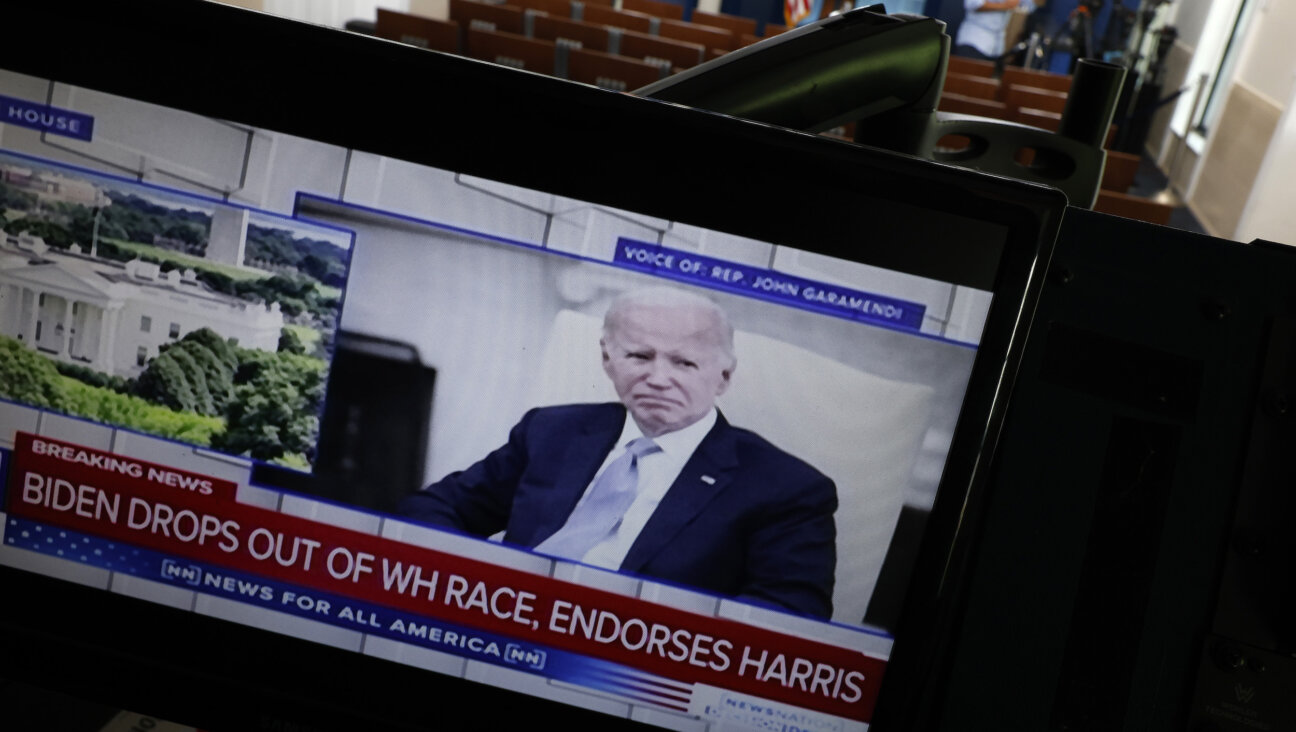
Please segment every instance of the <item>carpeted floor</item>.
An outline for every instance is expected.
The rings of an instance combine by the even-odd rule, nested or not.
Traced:
[[[1168,178],[1148,155],[1142,154],[1140,166],[1128,193],[1145,198],[1153,198],[1168,188]],[[1200,223],[1185,205],[1176,206],[1167,225],[1173,228],[1203,234],[1207,233]]]

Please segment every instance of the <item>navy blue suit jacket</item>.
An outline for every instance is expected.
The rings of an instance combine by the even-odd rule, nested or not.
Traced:
[[[783,452],[752,432],[730,426],[721,416],[690,458],[631,547],[619,569],[812,616],[830,618],[835,566],[835,530],[836,490],[832,481],[804,462]],[[559,406],[530,410],[512,430],[507,443],[467,469],[452,474],[402,501],[397,511],[409,517],[483,537],[505,530],[504,541],[532,549],[561,527],[619,437],[627,412],[620,403]]]

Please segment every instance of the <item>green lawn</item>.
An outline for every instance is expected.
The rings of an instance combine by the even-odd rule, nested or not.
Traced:
[[[235,267],[230,265],[165,249],[152,245],[105,238],[104,240],[122,248],[143,255],[148,255],[166,261],[173,262],[184,267],[200,270],[204,269],[224,274],[236,280],[250,280],[265,279],[273,275],[272,273]]]

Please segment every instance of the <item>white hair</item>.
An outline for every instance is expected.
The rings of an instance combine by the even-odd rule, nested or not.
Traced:
[[[709,314],[713,322],[712,330],[718,346],[732,367],[736,364],[733,341],[734,330],[727,313],[717,304],[708,298],[688,291],[662,286],[656,286],[622,293],[615,298],[606,312],[603,325],[603,337],[609,339],[618,328],[625,313],[638,308],[694,309]]]

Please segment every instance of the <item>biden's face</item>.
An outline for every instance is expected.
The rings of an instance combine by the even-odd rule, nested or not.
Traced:
[[[725,353],[715,316],[706,310],[687,306],[644,305],[627,309],[602,341],[604,370],[612,381],[618,395],[645,434],[654,437],[681,429],[698,421],[713,407],[716,398],[728,388],[733,362]]]

